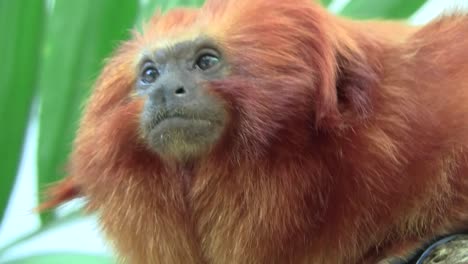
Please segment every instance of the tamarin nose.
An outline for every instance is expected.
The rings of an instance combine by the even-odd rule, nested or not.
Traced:
[[[182,104],[190,100],[190,95],[194,96],[194,93],[190,92],[189,85],[186,85],[183,81],[176,78],[165,78],[157,85],[151,88],[151,90],[149,94],[151,102],[156,105],[165,104]]]
[[[162,80],[161,81],[161,87],[163,91],[162,94],[165,98],[165,100],[170,101],[179,101],[183,99],[185,100],[187,96],[188,94],[189,96],[189,90],[186,82],[183,77],[178,74],[169,74],[165,76],[164,76]]]
[[[180,103],[184,102],[189,99],[189,91],[186,85],[179,81],[172,81],[162,85],[163,90],[162,94],[164,97],[163,101],[164,100],[169,103]]]

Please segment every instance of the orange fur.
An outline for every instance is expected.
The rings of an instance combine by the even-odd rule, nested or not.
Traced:
[[[124,261],[131,263],[299,263],[324,264],[376,263],[392,256],[405,256],[418,245],[440,235],[466,228],[468,223],[467,179],[468,165],[468,15],[442,17],[421,29],[379,22],[357,22],[335,17],[308,0],[209,0],[202,9],[173,11],[153,19],[143,34],[124,44],[104,69],[85,112],[70,161],[71,178],[89,200],[89,208],[99,211],[101,225]],[[229,78],[203,84],[206,90],[226,103],[230,122],[221,139],[213,149],[190,166],[169,164],[147,150],[138,133],[138,119],[143,102],[131,96],[136,77],[135,63],[144,52],[206,34],[218,43],[230,64]],[[183,184],[186,177],[192,179],[188,187]]]

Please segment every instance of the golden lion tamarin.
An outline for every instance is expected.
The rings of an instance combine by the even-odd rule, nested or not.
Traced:
[[[468,226],[468,15],[444,16],[421,29],[383,22],[356,22],[334,16],[309,0],[208,0],[201,9],[178,9],[152,19],[142,33],[122,45],[104,69],[87,106],[75,143],[69,166],[69,177],[54,190],[52,200],[42,207],[50,207],[78,195],[86,196],[90,210],[98,211],[101,225],[124,261],[130,263],[201,263],[205,264],[248,263],[369,264],[407,258],[422,245],[436,237],[459,231]]]

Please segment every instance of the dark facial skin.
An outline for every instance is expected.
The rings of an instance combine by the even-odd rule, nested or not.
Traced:
[[[141,115],[140,126],[143,137],[149,148],[165,158],[172,158],[178,160],[185,160],[194,158],[207,151],[213,146],[221,134],[225,121],[225,111],[222,102],[207,91],[203,85],[207,81],[223,78],[227,69],[225,61],[214,43],[205,39],[196,39],[198,40],[178,43],[170,47],[157,50],[146,56],[140,62],[138,71],[139,73],[136,86],[137,93],[145,99],[144,109]]]

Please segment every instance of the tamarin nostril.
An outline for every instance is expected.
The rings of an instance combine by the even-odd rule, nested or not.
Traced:
[[[185,88],[183,87],[179,87],[179,88],[175,90],[175,94],[180,96],[185,94],[186,92]]]

